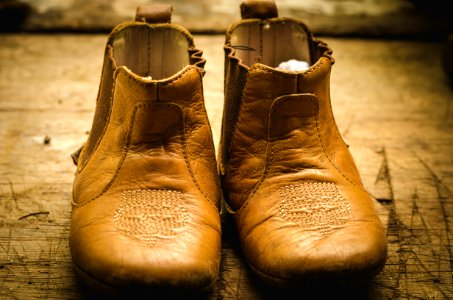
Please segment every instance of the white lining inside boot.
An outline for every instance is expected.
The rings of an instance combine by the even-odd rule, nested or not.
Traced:
[[[311,65],[310,51],[308,38],[308,34],[302,26],[289,20],[270,20],[268,21],[261,21],[240,23],[231,31],[230,46],[236,49],[235,56],[241,59],[245,65],[250,66],[256,63],[261,63],[273,67],[278,67],[280,63],[292,60],[303,61]]]
[[[170,27],[160,26],[153,27],[147,26],[132,26],[120,31],[112,43],[114,60],[118,66],[126,66],[133,72],[139,76],[151,78],[157,80],[167,78],[177,73],[190,63],[190,58],[188,50],[190,43],[186,35],[182,32]]]

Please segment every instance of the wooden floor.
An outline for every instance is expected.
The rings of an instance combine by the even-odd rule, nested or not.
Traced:
[[[325,41],[333,48],[336,61],[332,72],[331,91],[334,114],[342,133],[348,141],[366,187],[375,198],[376,207],[387,229],[389,244],[389,258],[384,270],[370,282],[334,287],[324,284],[291,291],[299,299],[317,299],[344,296],[348,299],[453,299],[453,107],[453,96],[441,67],[441,43],[431,42],[343,39],[325,37]],[[68,245],[71,188],[75,169],[70,156],[85,140],[92,121],[106,39],[106,35],[41,35],[11,34],[0,37],[0,299],[87,299],[97,297],[77,281],[72,265]],[[228,219],[224,218],[224,229],[221,272],[213,289],[198,297],[209,299],[292,299],[289,292],[266,287],[251,274],[242,260],[233,229]],[[204,51],[206,59],[205,97],[216,145],[219,139],[223,100],[223,36],[195,35],[195,44]]]

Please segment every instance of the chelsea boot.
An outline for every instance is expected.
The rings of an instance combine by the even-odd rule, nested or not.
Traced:
[[[278,286],[293,286],[311,280],[358,278],[375,275],[384,267],[387,255],[386,231],[376,212],[371,198],[364,187],[352,156],[337,127],[331,107],[329,78],[334,60],[327,44],[315,38],[305,23],[297,18],[278,17],[278,11],[274,1],[246,1],[241,4],[242,19],[231,25],[227,32],[225,44],[225,96],[222,132],[218,158],[226,209],[233,217],[244,257],[254,272],[267,283]]]
[[[73,155],[77,168],[74,181],[69,243],[73,261],[80,276],[90,285],[103,291],[114,291],[118,288],[145,289],[149,288],[176,289],[203,289],[209,287],[217,277],[220,260],[221,229],[219,212],[220,202],[220,186],[210,125],[204,105],[203,90],[204,61],[201,51],[195,47],[192,35],[182,26],[171,23],[172,7],[167,5],[138,7],[136,20],[120,24],[113,29],[108,38],[93,123],[87,140],[79,153]]]

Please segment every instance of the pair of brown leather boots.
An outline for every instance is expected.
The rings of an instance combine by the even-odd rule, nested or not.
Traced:
[[[203,96],[204,60],[190,33],[179,25],[171,24],[171,6],[138,7],[136,21],[121,24],[114,28],[108,39],[93,124],[88,139],[75,159],[77,166],[74,184],[70,236],[70,251],[78,273],[91,285],[104,289],[123,287],[201,289],[211,286],[219,272],[221,242],[220,210],[223,197],[226,210],[234,218],[244,258],[256,274],[267,283],[278,286],[292,286],[313,279],[352,278],[377,274],[385,264],[387,252],[386,234],[368,193],[364,189],[352,157],[336,126],[330,103],[329,78],[333,61],[331,48],[316,39],[304,23],[296,19],[279,17],[274,1],[255,1],[241,3],[242,19],[228,28],[225,45],[225,97],[221,141],[217,158]],[[308,70],[294,71],[278,68],[279,63],[292,59],[308,63]]]

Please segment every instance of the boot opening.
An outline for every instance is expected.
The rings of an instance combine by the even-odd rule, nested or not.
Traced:
[[[235,56],[242,60],[243,64],[250,66],[256,63],[261,63],[271,67],[277,68],[282,63],[293,60],[297,63],[301,62],[306,63],[307,67],[313,64],[311,59],[310,50],[311,35],[305,27],[293,21],[277,19],[278,20],[254,21],[242,22],[232,29],[230,33],[230,46],[236,49]]]
[[[170,26],[131,26],[124,29],[119,32],[113,41],[112,46],[114,59],[117,66],[125,66],[139,76],[151,78],[155,80],[163,79],[171,76],[182,70],[186,66],[190,64],[190,59],[189,48],[192,43],[191,39],[185,33]]]

